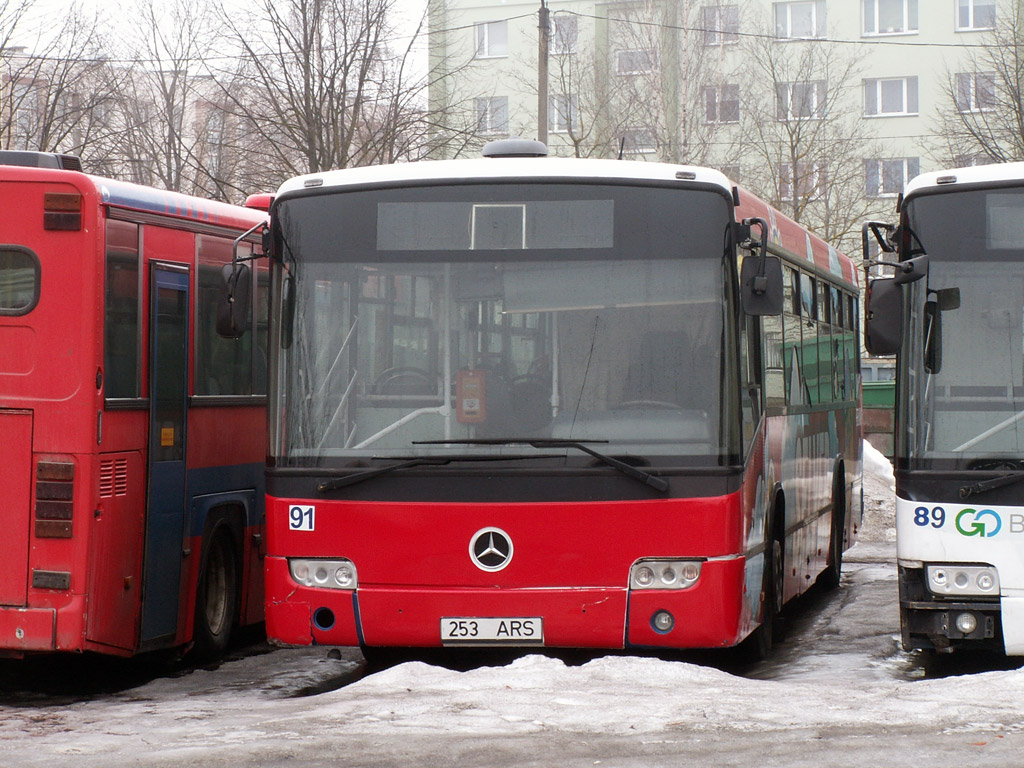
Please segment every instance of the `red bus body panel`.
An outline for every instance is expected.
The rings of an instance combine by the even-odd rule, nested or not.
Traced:
[[[148,482],[150,410],[145,397],[127,407],[109,408],[104,396],[104,337],[107,222],[113,213],[121,220],[135,220],[145,233],[139,258],[139,388],[148,393],[149,266],[152,259],[189,266],[190,326],[195,315],[198,233],[215,233],[227,241],[264,220],[262,213],[63,170],[0,165],[0,204],[6,212],[0,245],[30,251],[39,262],[39,302],[22,314],[0,314],[0,484],[5,496],[0,508],[6,551],[0,565],[0,656],[35,651],[94,651],[127,656],[141,650],[139,631]],[[242,585],[242,623],[262,620],[262,470],[265,458],[265,407],[189,403],[187,469],[189,487],[246,488],[235,482],[244,467],[255,510],[244,523],[243,571],[252,582]],[[161,638],[161,647],[186,646],[191,641],[206,508],[197,499],[182,500],[189,523],[183,531],[178,623],[173,637]],[[72,467],[73,479],[66,483],[73,514],[55,519],[40,511],[47,464]],[[80,227],[65,231],[44,228],[45,198],[56,192],[81,196]]]

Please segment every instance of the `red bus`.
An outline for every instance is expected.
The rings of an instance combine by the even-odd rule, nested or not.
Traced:
[[[119,655],[192,644],[204,656],[223,650],[233,626],[262,621],[267,305],[263,278],[257,281],[245,335],[228,341],[215,333],[221,267],[231,262],[234,241],[245,256],[267,213],[86,175],[75,157],[41,153],[0,152],[0,206],[6,212],[0,240],[0,482],[4,495],[0,518],[5,535],[0,571],[0,655],[12,656],[51,651],[91,651]]]
[[[301,177],[283,184],[271,207],[271,363],[266,575],[268,636],[280,644],[361,645],[368,657],[385,648],[482,645],[589,647],[725,647],[743,642],[766,653],[776,612],[820,578],[838,584],[843,550],[852,543],[862,516],[857,274],[851,261],[714,170],[665,164],[542,157],[543,144],[513,141],[489,145],[484,158],[352,169]]]

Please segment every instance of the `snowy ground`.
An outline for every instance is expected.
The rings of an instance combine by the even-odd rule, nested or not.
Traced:
[[[362,678],[358,650],[307,649],[245,655],[216,669],[159,678],[111,693],[96,693],[95,679],[78,692],[73,681],[56,693],[32,692],[22,672],[15,687],[0,668],[0,766],[180,766],[276,765],[389,766],[616,766],[743,765],[816,766],[1018,765],[1024,762],[1024,670],[1000,670],[928,679],[920,660],[898,650],[891,470],[877,455],[866,480],[866,516],[860,542],[847,555],[842,588],[834,594],[813,594],[803,601],[785,640],[769,663],[733,671],[716,656],[673,660],[612,654],[570,663],[540,655],[525,655],[507,666],[484,666],[460,672],[420,663],[403,664]]]

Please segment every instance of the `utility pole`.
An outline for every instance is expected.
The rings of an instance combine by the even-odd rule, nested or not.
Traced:
[[[540,0],[539,18],[538,55],[538,103],[537,118],[538,122],[537,133],[537,140],[547,145],[548,137],[548,68],[549,46],[549,10],[546,5],[546,0]]]

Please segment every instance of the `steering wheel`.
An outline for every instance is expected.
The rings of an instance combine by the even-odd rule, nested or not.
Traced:
[[[372,385],[373,392],[379,394],[389,394],[386,390],[398,388],[402,390],[415,390],[413,394],[424,393],[432,393],[436,380],[428,371],[415,367],[404,366],[387,369],[377,376]],[[406,392],[392,392],[392,394],[406,394]]]
[[[683,407],[678,404],[665,401],[651,400],[634,400],[622,402],[615,406],[615,409],[637,408],[645,408],[678,410]]]

